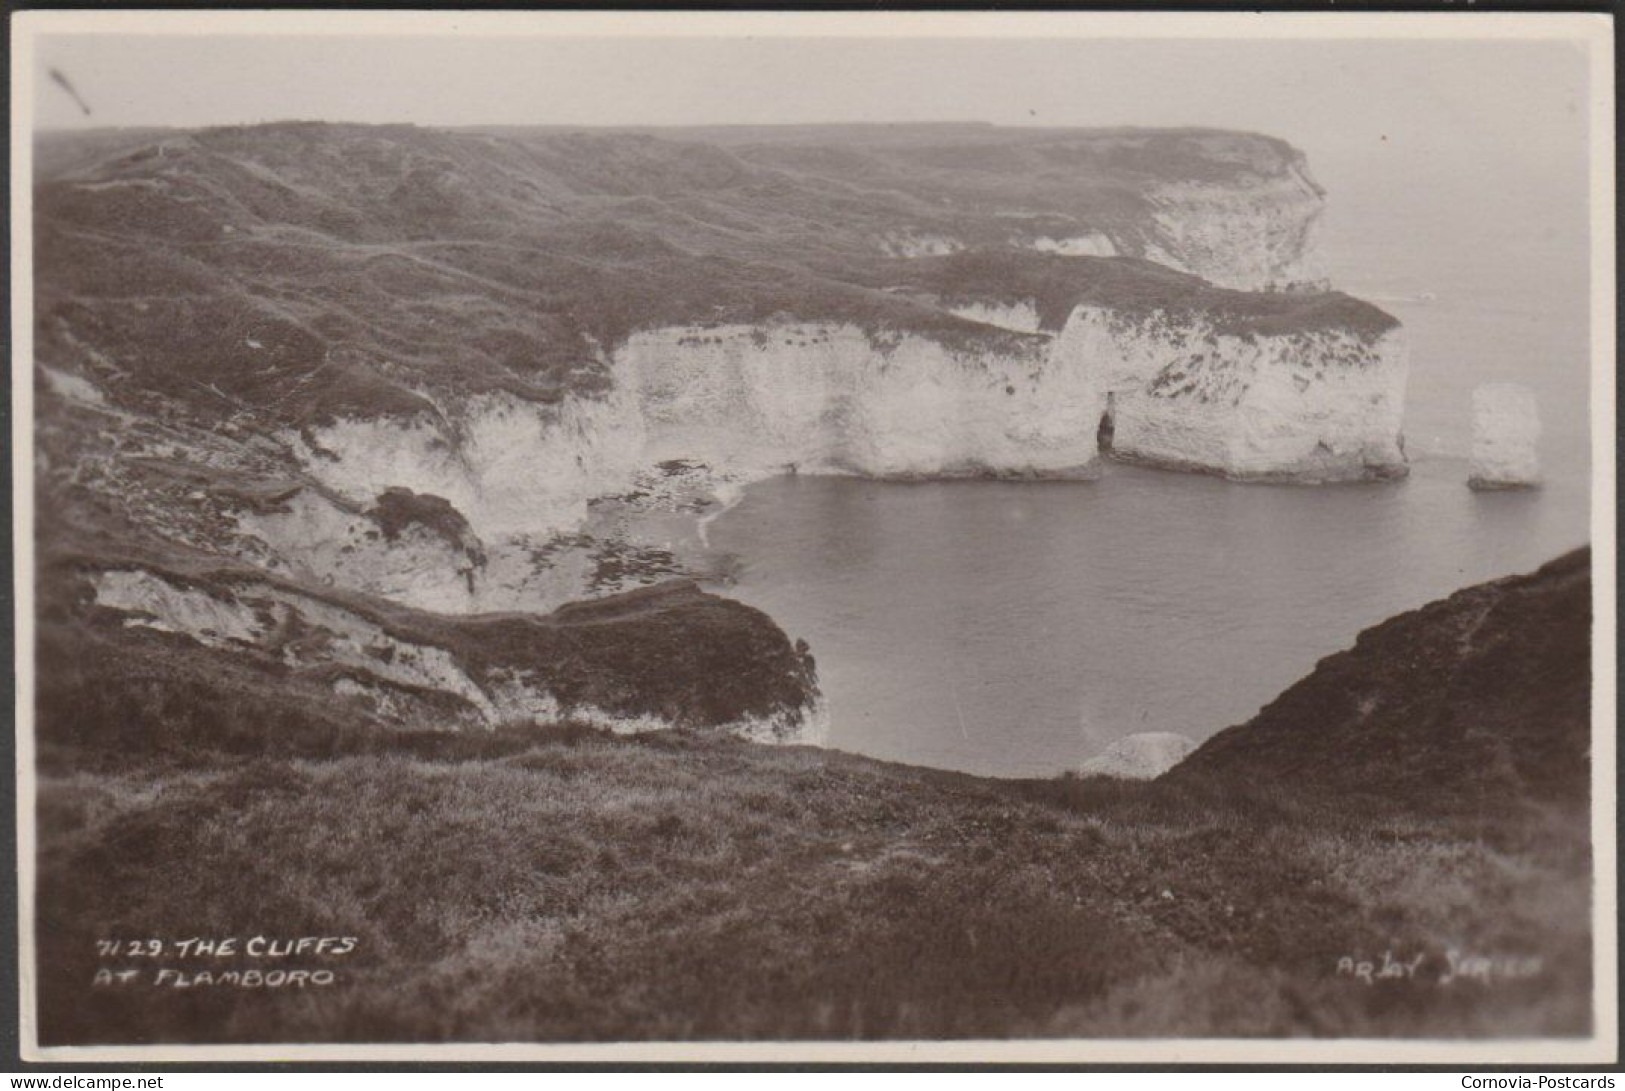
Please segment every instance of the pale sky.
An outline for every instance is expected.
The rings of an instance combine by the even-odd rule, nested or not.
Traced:
[[[1265,131],[1312,150],[1434,147],[1449,158],[1464,153],[1538,161],[1567,152],[1584,133],[1585,56],[1574,46],[1555,42],[952,40],[447,38],[78,35],[42,37],[36,49],[36,123],[47,128],[110,125],[200,125],[298,118],[439,125],[482,124],[643,125],[841,121],[979,120],[1005,124],[1088,125],[1204,125]],[[52,66],[66,73],[94,111],[89,118],[46,75]]]

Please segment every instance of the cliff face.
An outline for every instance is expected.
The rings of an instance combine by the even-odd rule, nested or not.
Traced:
[[[691,457],[754,477],[788,470],[899,478],[980,475],[1039,477],[1089,474],[1097,457],[1093,429],[1099,418],[1099,400],[1084,369],[1057,367],[1047,356],[1047,338],[1010,338],[1005,352],[959,351],[934,339],[907,335],[880,339],[855,327],[800,323],[781,326],[666,329],[636,334],[617,354],[617,375],[641,404],[652,457]]]
[[[691,572],[703,553],[692,519],[718,509],[744,482],[789,471],[901,478],[967,476],[1088,477],[1096,470],[1102,399],[1082,360],[1053,358],[1049,336],[1001,334],[966,347],[911,333],[876,334],[849,323],[779,323],[762,325],[684,326],[638,332],[613,354],[613,392],[539,404],[502,395],[440,400],[439,413],[377,419],[342,417],[278,436],[314,484],[271,507],[236,513],[237,527],[283,567],[427,608],[460,612],[521,607],[546,609],[597,588],[606,564],[655,565],[652,574]],[[468,523],[480,553],[419,528],[386,538],[366,514],[368,504],[393,486],[444,499]],[[632,554],[610,558],[611,542],[627,545]]]
[[[1061,476],[1091,471],[1101,404],[1085,368],[1049,361],[1047,336],[999,338],[999,347],[960,350],[923,335],[867,332],[853,324],[792,323],[680,327],[639,331],[613,353],[613,392],[540,405],[500,396],[442,402],[441,414],[379,419],[343,418],[282,435],[308,475],[358,504],[395,484],[447,498],[484,540],[565,532],[582,526],[592,501],[629,491],[640,470],[674,460],[698,461],[734,481],[792,471],[887,477],[934,477],[964,475]]]
[[[1400,432],[1407,361],[1400,332],[1388,322],[1251,315],[1218,307],[1199,293],[1150,310],[1081,303],[1058,333],[1042,332],[1038,301],[959,303],[950,312],[1003,331],[956,345],[948,334],[866,330],[851,322],[690,325],[638,331],[612,353],[613,392],[537,406],[505,395],[441,401],[439,414],[377,420],[343,418],[282,437],[311,478],[358,505],[398,484],[449,500],[483,542],[546,538],[580,530],[606,498],[633,491],[633,481],[663,463],[698,463],[710,474],[695,495],[718,497],[738,483],[783,472],[850,474],[883,478],[971,476],[1092,477],[1104,420],[1113,457],[1241,479],[1319,482],[1394,477],[1406,472]],[[366,545],[281,515],[253,526],[281,541],[350,541],[346,557],[360,562]],[[464,590],[426,588],[408,601],[444,609],[483,602],[484,574],[475,572]]]
[[[263,548],[258,560],[274,570],[304,572],[320,583],[356,589],[430,610],[459,613],[474,612],[480,607],[474,590],[489,561],[484,544],[470,529],[453,537],[417,522],[397,527],[382,527],[376,510],[346,503],[324,492],[305,487],[284,498],[274,506],[236,511],[237,525],[246,540]]]
[[[1406,474],[1401,431],[1408,356],[1398,329],[1372,334],[1348,328],[1299,330],[1279,333],[1228,332],[1203,315],[1127,317],[1091,307],[1079,309],[1060,336],[1057,352],[1091,362],[1111,418],[1111,452],[1115,457],[1164,467],[1212,472],[1240,480],[1319,482],[1392,478]]]
[[[538,403],[503,394],[443,398],[436,411],[400,416],[341,416],[322,424],[282,432],[279,437],[309,475],[341,495],[364,502],[398,485],[447,499],[481,537],[556,531],[581,524],[589,500],[623,488],[640,465],[641,417],[631,393],[623,387],[606,396],[567,397],[555,403]]]
[[[1223,287],[1248,289],[1317,282],[1326,275],[1318,259],[1315,241],[1325,200],[1302,166],[1293,165],[1280,175],[1227,185],[1181,183],[1160,187],[1151,195],[1154,225],[1138,255],[1176,269],[1191,272]]]

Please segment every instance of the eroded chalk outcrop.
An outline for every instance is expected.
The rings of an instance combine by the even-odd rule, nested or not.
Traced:
[[[1089,361],[1109,416],[1110,452],[1114,458],[1166,468],[1214,473],[1234,480],[1309,483],[1392,479],[1408,472],[1401,434],[1408,363],[1402,332],[1396,325],[1237,323],[1224,314],[1185,310],[1128,314],[1088,305],[1079,309],[1058,338],[1057,354]]]
[[[1324,195],[1299,158],[1274,175],[1229,184],[1179,183],[1156,187],[1148,198],[1156,213],[1140,255],[1169,267],[1198,275],[1219,286],[1240,289],[1266,289],[1319,281],[1325,276],[1316,240],[1325,205]]]
[[[478,608],[477,589],[489,562],[484,545],[458,511],[446,499],[390,485],[371,506],[345,503],[328,493],[310,488],[297,489],[274,504],[240,508],[235,513],[241,533],[265,545],[264,561],[272,567],[296,573],[322,583],[351,588],[427,609],[461,614]]]
[[[566,528],[581,523],[589,500],[619,490],[641,466],[641,412],[625,386],[610,391],[543,402],[504,392],[464,395],[440,391],[435,409],[406,413],[337,415],[316,425],[285,429],[279,436],[311,476],[341,496],[366,503],[397,486],[446,499],[482,538]]]
[[[1185,735],[1169,732],[1148,732],[1131,735],[1118,740],[1079,767],[1078,772],[1086,776],[1104,776],[1122,779],[1147,780],[1159,776],[1179,763],[1194,749],[1194,743]]]

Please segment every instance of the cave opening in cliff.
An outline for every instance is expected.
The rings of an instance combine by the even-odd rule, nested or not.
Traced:
[[[1101,453],[1107,453],[1111,451],[1115,429],[1113,395],[1109,392],[1106,396],[1106,406],[1099,423],[1097,431],[1097,444]]]

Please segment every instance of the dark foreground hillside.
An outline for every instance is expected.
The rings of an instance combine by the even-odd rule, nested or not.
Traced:
[[[1298,782],[1379,801],[1491,808],[1499,798],[1583,802],[1589,796],[1591,582],[1589,550],[1579,550],[1545,565],[1538,572],[1478,585],[1362,632],[1354,647],[1324,659],[1310,676],[1289,689],[1246,724],[1216,734],[1182,764],[1173,777]]]
[[[54,748],[40,777],[39,1008],[45,1043],[192,1041],[547,1041],[631,1039],[1281,1035],[1458,1037],[1585,1034],[1590,1028],[1590,855],[1584,782],[1589,696],[1589,556],[1579,552],[1529,577],[1473,589],[1374,629],[1247,724],[1221,734],[1177,772],[1147,785],[1099,780],[999,781],[886,764],[826,750],[765,747],[686,731],[624,739],[566,726],[520,734],[467,733],[343,756],[268,756],[156,744],[120,753]],[[235,938],[230,954],[184,955],[179,940]],[[1371,785],[1386,772],[1399,789]]]

